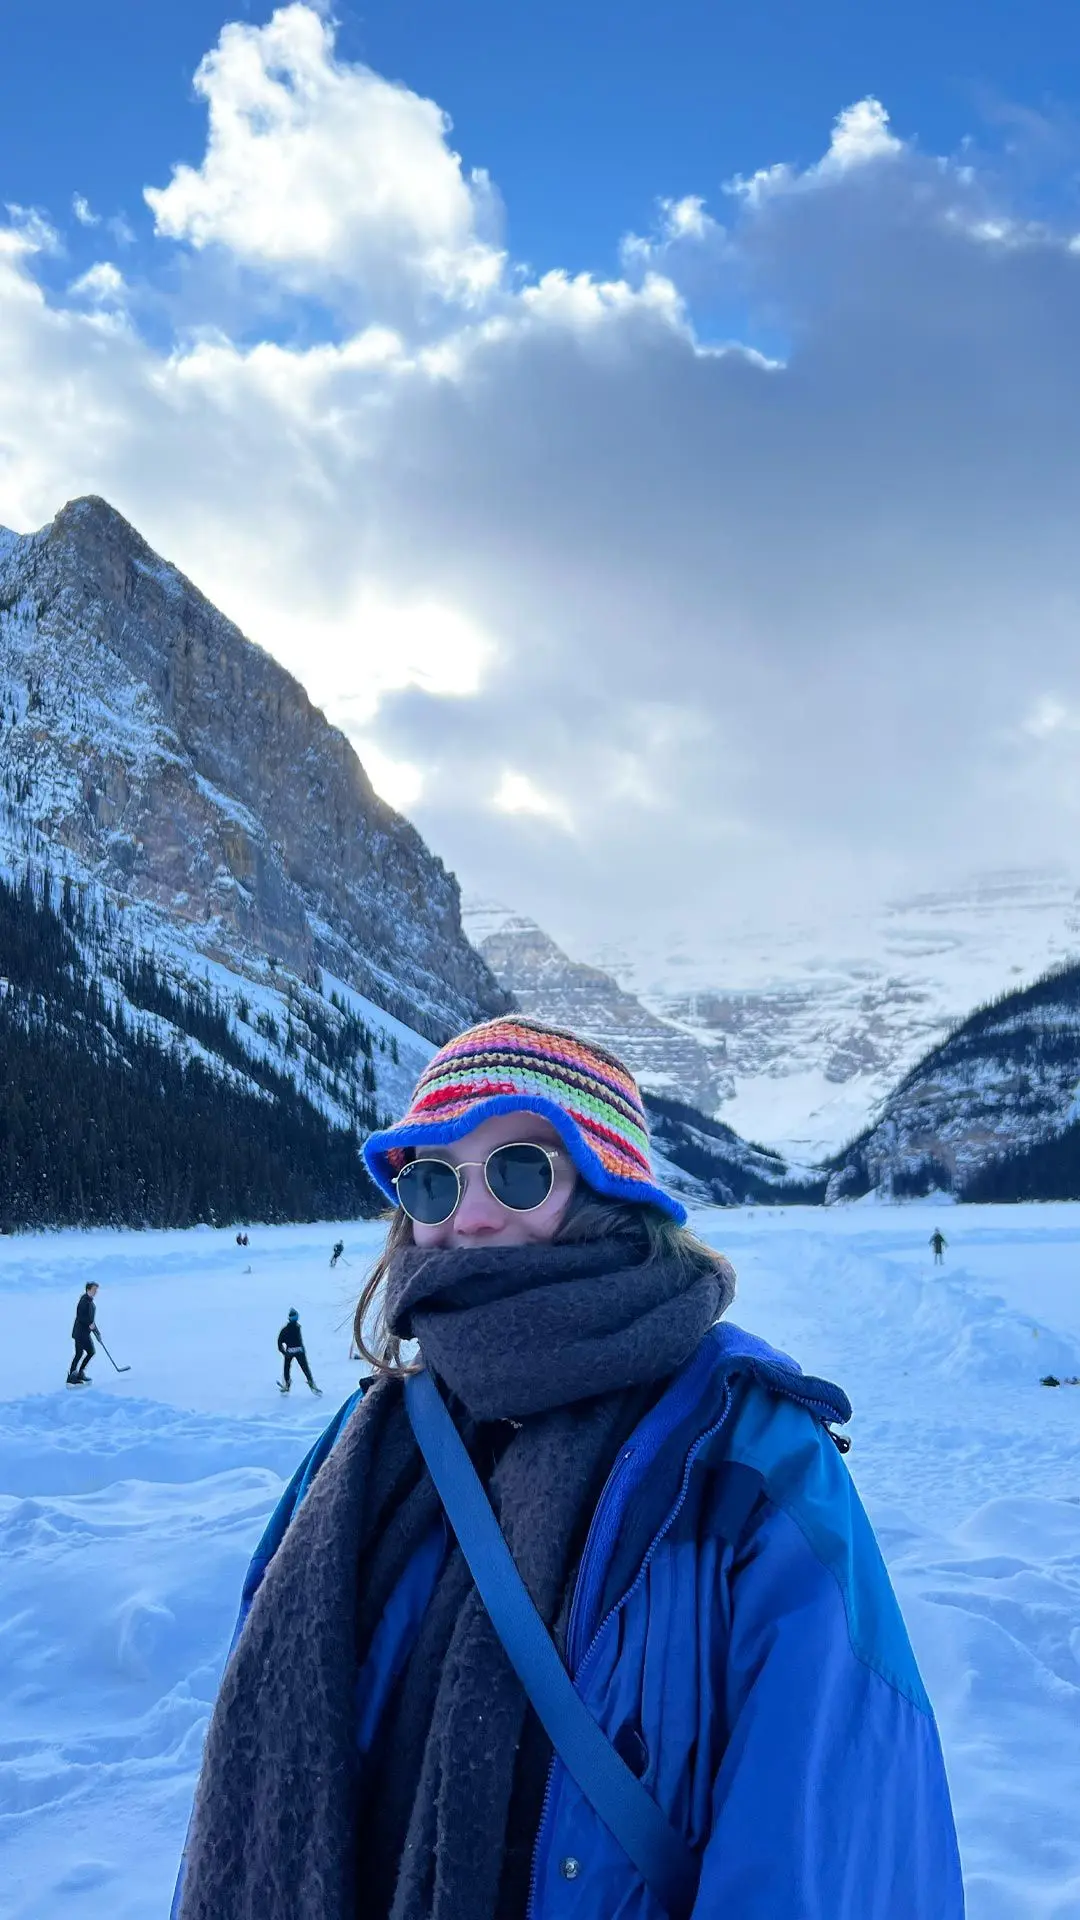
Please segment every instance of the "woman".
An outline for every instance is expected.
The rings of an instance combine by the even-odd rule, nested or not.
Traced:
[[[401,1122],[366,1142],[367,1167],[398,1211],[356,1315],[356,1339],[375,1367],[375,1384],[347,1405],[292,1482],[257,1551],[207,1743],[176,1913],[182,1920],[662,1920],[664,1907],[547,1740],[474,1586],[414,1437],[402,1382],[411,1340],[449,1407],[531,1597],[601,1731],[693,1856],[696,1920],[961,1920],[964,1899],[938,1735],[887,1575],[829,1424],[850,1417],[844,1394],[721,1319],[735,1290],[730,1267],[686,1231],[684,1209],[654,1181],[642,1098],[628,1070],[601,1048],[517,1015],[472,1028],[433,1057]]]

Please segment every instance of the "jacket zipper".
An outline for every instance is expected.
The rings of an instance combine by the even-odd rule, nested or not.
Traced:
[[[712,1425],[697,1437],[687,1456],[677,1499],[652,1540],[632,1583],[600,1622],[581,1661],[571,1668],[576,1687],[608,1625],[622,1607],[627,1604],[643,1581],[656,1551],[678,1515],[685,1500],[693,1467],[700,1449],[713,1438],[728,1416],[732,1396],[731,1383],[727,1381],[719,1415]],[[604,1487],[587,1540],[582,1565],[596,1554],[602,1516],[634,1455],[634,1450],[630,1449],[623,1454]],[[552,1756],[534,1846],[526,1920],[534,1920],[540,1844],[552,1797],[557,1755]],[[573,1646],[575,1625],[583,1609],[578,1603],[584,1583],[579,1579],[572,1604],[568,1636],[568,1654]],[[689,1375],[686,1385],[688,1390],[691,1384]]]
[[[732,1393],[730,1378],[725,1384],[724,1400],[716,1421],[695,1440],[688,1454],[677,1500],[651,1542],[633,1582],[599,1624],[580,1662],[573,1661],[576,1630],[585,1613],[584,1600],[586,1585],[580,1573],[573,1598],[567,1639],[568,1667],[577,1686],[605,1630],[615,1615],[633,1596],[644,1579],[652,1558],[685,1502],[693,1466],[702,1447],[715,1436],[730,1412]],[[628,1467],[635,1457],[635,1448],[625,1450],[608,1478],[593,1517],[582,1558],[581,1574],[588,1568],[591,1577],[593,1563],[606,1564],[600,1550],[607,1514]],[[538,1870],[543,1832],[549,1815],[558,1755],[553,1755],[549,1768],[533,1852],[526,1920],[534,1920]],[[827,1402],[785,1390],[785,1396],[820,1420],[828,1433],[830,1421],[837,1419],[837,1410]],[[672,1431],[683,1413],[683,1403],[697,1390],[696,1367],[692,1367],[685,1380],[683,1391],[673,1409]]]
[[[643,1448],[630,1446],[625,1449],[603,1488],[588,1534],[573,1598],[567,1638],[567,1666],[575,1678],[581,1663],[576,1641],[582,1618],[587,1619],[594,1596],[594,1569],[606,1567],[617,1526],[608,1524],[607,1518],[628,1469]],[[674,1430],[699,1397],[698,1364],[692,1364],[680,1386],[672,1392],[665,1422],[668,1434]],[[654,1459],[665,1434],[651,1449]],[[701,1372],[712,1371],[701,1365]]]
[[[634,1456],[634,1449],[628,1448],[622,1454],[607,1479],[591,1523],[581,1563],[583,1568],[595,1551],[605,1508],[610,1505],[614,1490],[621,1482],[627,1468]],[[557,1756],[553,1754],[549,1767],[532,1856],[529,1893],[526,1911],[526,1920],[533,1920],[541,1836],[548,1817],[552,1797]],[[580,1574],[572,1600],[567,1639],[568,1656],[573,1643],[575,1626],[580,1612],[579,1604],[582,1588]]]
[[[724,1397],[720,1411],[712,1425],[698,1436],[689,1450],[685,1463],[678,1496],[669,1513],[653,1537],[633,1581],[600,1622],[586,1651],[575,1671],[575,1682],[583,1676],[591,1658],[609,1624],[615,1616],[633,1597],[644,1580],[653,1557],[677,1517],[685,1501],[693,1468],[701,1448],[714,1437],[726,1420],[731,1407],[732,1391],[730,1381],[725,1384]]]

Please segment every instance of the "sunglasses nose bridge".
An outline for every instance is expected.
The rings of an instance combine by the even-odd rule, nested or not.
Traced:
[[[494,1227],[503,1215],[503,1209],[487,1183],[484,1162],[458,1162],[455,1166],[457,1189],[454,1206],[448,1218],[456,1222],[456,1232],[465,1234]]]

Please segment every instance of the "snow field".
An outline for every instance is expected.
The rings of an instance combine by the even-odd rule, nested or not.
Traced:
[[[0,1912],[9,1920],[165,1920],[199,1755],[247,1559],[284,1480],[359,1374],[348,1358],[350,1308],[381,1234],[377,1225],[251,1228],[249,1248],[237,1248],[233,1232],[51,1234],[0,1240],[0,1304],[6,1333],[0,1423]],[[734,1259],[741,1285],[733,1316],[847,1388],[855,1407],[849,1463],[880,1534],[941,1726],[960,1827],[971,1920],[1080,1920],[1080,1388],[1043,1389],[1040,1374],[1080,1374],[1080,1206],[971,1209],[870,1206],[829,1210],[701,1210],[694,1224]],[[110,1349],[132,1372],[117,1376],[99,1353],[88,1392],[63,1388],[75,1300],[89,1277],[101,1281],[97,1310]],[[299,1309],[321,1402],[296,1377],[290,1398],[277,1395],[275,1337],[291,1305]],[[944,1269],[933,1269],[927,1239],[939,1223],[950,1241]],[[340,1234],[350,1266],[327,1264]]]
[[[352,1305],[381,1229],[349,1222],[339,1227],[249,1229],[249,1248],[236,1247],[235,1230],[176,1233],[67,1233],[0,1240],[0,1301],[10,1341],[0,1404],[0,1665],[6,1709],[0,1717],[0,1912],[9,1919],[164,1920],[190,1805],[192,1784],[248,1557],[285,1480],[332,1412],[355,1386],[360,1368],[347,1360]],[[118,1375],[100,1351],[91,1370],[93,1386],[76,1394],[63,1387],[75,1298],[90,1278],[99,1280],[98,1314],[108,1347],[132,1372]],[[296,1370],[290,1398],[279,1396],[276,1335],[292,1305],[298,1308],[321,1399],[313,1398]],[[330,1248],[344,1237],[350,1266],[329,1270]]]
[[[840,1379],[853,1403],[851,1467],[885,1553],[940,1726],[960,1833],[970,1920],[1077,1920],[1080,1915],[1080,1458],[1080,1387],[1044,1389],[1040,1376],[1080,1374],[1080,1206],[953,1208],[870,1204],[821,1212],[785,1209],[712,1216],[709,1235],[730,1253],[741,1279],[734,1315],[794,1353],[804,1367]],[[936,1224],[949,1239],[944,1268],[935,1269],[927,1242]]]

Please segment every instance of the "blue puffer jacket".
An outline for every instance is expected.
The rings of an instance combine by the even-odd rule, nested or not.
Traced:
[[[593,1519],[573,1599],[567,1658],[581,1696],[672,1822],[701,1854],[701,1880],[692,1920],[962,1920],[964,1904],[954,1823],[935,1722],[872,1529],[825,1423],[850,1417],[845,1396],[753,1337],[724,1322],[713,1330],[637,1429],[612,1471]],[[553,1762],[536,1842],[528,1920],[665,1920],[659,1905],[559,1761]],[[387,1698],[408,1657],[447,1547],[442,1526],[418,1550],[388,1604],[356,1683],[359,1753],[369,1748]],[[293,1478],[267,1528],[245,1581],[239,1627],[290,1518],[357,1401],[348,1402]]]

